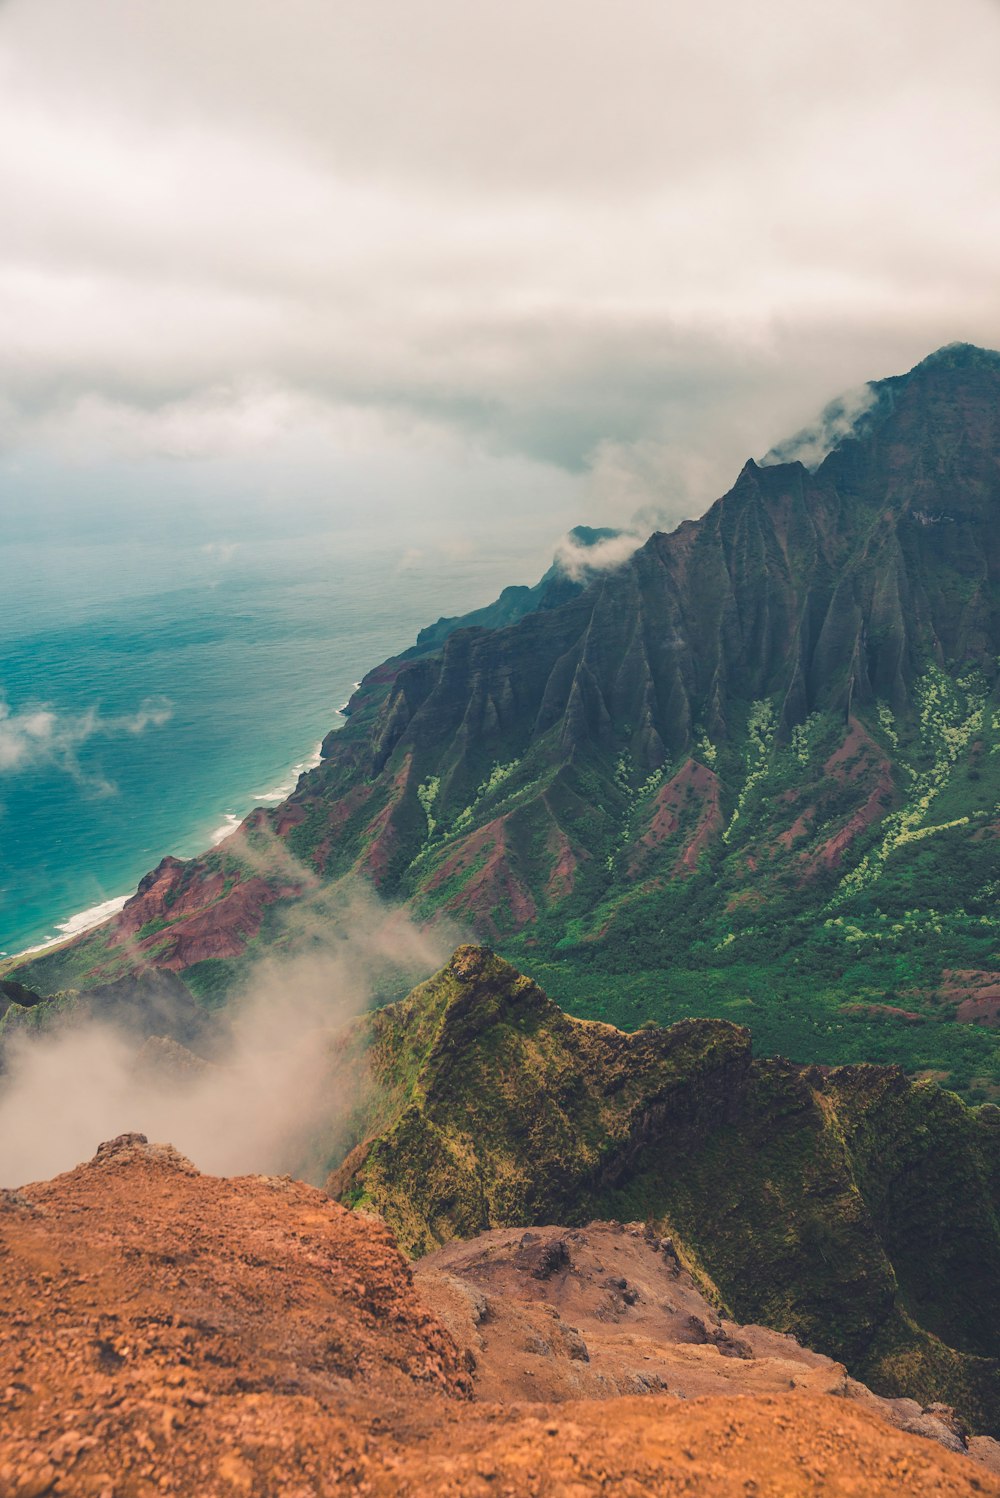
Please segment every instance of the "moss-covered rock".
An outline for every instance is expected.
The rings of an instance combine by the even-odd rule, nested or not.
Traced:
[[[381,1211],[411,1254],[488,1227],[584,1222],[597,1217],[646,1218],[670,1232],[689,1266],[732,1316],[789,1331],[840,1360],[885,1392],[949,1400],[979,1427],[1000,1428],[1000,1232],[997,1219],[1000,1130],[989,1109],[972,1110],[931,1084],[913,1084],[898,1069],[869,1066],[827,1070],[752,1058],[749,1031],[727,1022],[701,1019],[627,1035],[609,1026],[568,1018],[536,985],[485,948],[462,947],[443,970],[403,1001],[359,1022],[371,1080],[357,1119],[360,1142],[329,1182],[339,1199]]]

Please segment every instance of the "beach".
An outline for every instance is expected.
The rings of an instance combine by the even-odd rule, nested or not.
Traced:
[[[304,531],[294,536],[243,537],[225,547],[136,540],[111,526],[74,551],[74,565],[38,540],[3,533],[9,517],[0,517],[7,581],[0,603],[0,704],[11,722],[36,722],[44,709],[49,739],[29,741],[35,754],[0,776],[0,957],[63,940],[113,915],[163,856],[191,857],[227,837],[253,808],[277,805],[293,788],[300,774],[318,762],[318,745],[344,718],[344,710],[363,673],[413,643],[418,630],[444,613],[460,613],[488,602],[510,581],[534,581],[546,567],[546,551],[488,548],[452,552],[418,551],[403,537],[389,550],[381,533]],[[56,565],[63,580],[58,594],[47,583]]]

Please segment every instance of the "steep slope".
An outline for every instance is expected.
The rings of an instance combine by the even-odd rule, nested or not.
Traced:
[[[26,965],[27,981],[44,990],[100,981],[145,963],[185,972],[198,992],[223,990],[243,956],[284,936],[283,914],[322,884],[358,874],[427,917],[455,916],[544,976],[556,958],[571,974],[601,973],[609,1018],[633,1019],[635,1002],[661,1021],[688,1012],[725,1012],[734,992],[758,1004],[753,1023],[763,1045],[825,1062],[898,1058],[912,1071],[933,1070],[976,1100],[1000,1094],[1000,935],[996,912],[996,850],[1000,827],[1000,355],[960,345],[932,356],[906,375],[876,383],[863,421],[812,472],[797,461],[745,467],[731,491],[700,520],[654,536],[625,563],[558,605],[538,607],[502,627],[439,628],[417,658],[389,661],[362,681],[345,728],[326,739],[323,762],[275,812],[256,812],[223,847],[187,864],[166,860],[108,927]],[[600,1013],[595,993],[570,979],[567,994],[582,1012]]]
[[[830,1072],[752,1058],[748,1031],[721,1021],[692,1021],[630,1034],[567,1017],[532,983],[486,949],[466,947],[435,977],[405,1000],[358,1021],[349,1051],[350,1065],[366,1050],[371,1082],[369,1100],[358,1116],[359,1143],[329,1180],[329,1190],[346,1204],[377,1208],[408,1251],[420,1254],[443,1242],[494,1227],[554,1223],[582,1224],[599,1217],[647,1220],[676,1241],[683,1260],[731,1316],[789,1332],[844,1364],[880,1393],[951,1402],[982,1429],[1000,1430],[1000,1109],[970,1110],[932,1084],[911,1084],[899,1071],[867,1066]]]
[[[1000,1493],[1000,1481],[968,1456],[893,1428],[854,1401],[798,1392],[681,1401],[664,1394],[608,1401],[480,1405],[468,1399],[469,1381],[453,1341],[423,1305],[383,1223],[342,1210],[313,1189],[285,1178],[212,1179],[167,1147],[130,1134],[100,1147],[94,1160],[61,1177],[0,1195],[0,1379],[5,1392],[0,1441],[0,1490],[8,1498],[192,1495],[208,1498],[260,1495],[485,1498],[491,1492],[526,1498],[649,1493],[745,1498],[746,1492],[913,1495],[961,1498]]]
[[[673,1241],[658,1237],[650,1224],[593,1223],[585,1228],[494,1229],[468,1242],[454,1240],[415,1265],[415,1288],[467,1353],[476,1397],[500,1400],[598,1398],[666,1390],[683,1399],[720,1394],[784,1392],[790,1387],[858,1402],[898,1428],[927,1436],[955,1452],[970,1449],[959,1419],[944,1405],[923,1408],[913,1400],[883,1400],[847,1375],[842,1365],[803,1347],[791,1337],[759,1326],[741,1326],[721,1317],[680,1264]],[[985,1436],[972,1439],[971,1450],[1000,1474],[1000,1444]]]
[[[416,1298],[406,1266],[383,1225],[347,1214],[314,1189],[286,1178],[216,1179],[202,1175],[176,1151],[130,1134],[102,1145],[93,1160],[56,1180],[0,1193],[0,1363],[6,1395],[0,1442],[0,1491],[12,1498],[41,1498],[47,1494],[292,1492],[322,1457],[330,1480],[305,1491],[335,1491],[337,1480],[349,1480],[361,1437],[350,1438],[336,1416],[358,1387],[383,1406],[415,1394],[463,1398],[468,1388],[454,1344]]]

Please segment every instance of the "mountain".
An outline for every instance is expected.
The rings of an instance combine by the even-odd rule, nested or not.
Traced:
[[[576,596],[603,569],[593,564],[605,543],[617,540],[622,533],[614,529],[576,526],[567,535],[562,552],[535,586],[513,585],[504,589],[498,599],[491,604],[462,616],[444,617],[419,632],[415,645],[396,659],[400,661],[412,660],[439,650],[451,634],[461,629],[477,628],[496,629],[507,627],[533,612],[558,606]]]
[[[694,1020],[627,1033],[565,1015],[534,983],[484,948],[462,947],[442,971],[402,1001],[359,1019],[340,1060],[349,1076],[364,1062],[370,1085],[355,1117],[358,1143],[331,1175],[327,1188],[343,1203],[381,1213],[406,1251],[418,1254],[491,1228],[555,1223],[583,1225],[596,1218],[639,1219],[670,1241],[700,1286],[732,1320],[763,1323],[835,1358],[882,1395],[948,1400],[977,1428],[1000,1433],[1000,1110],[991,1104],[972,1110],[932,1083],[912,1083],[897,1069],[864,1066],[830,1070],[753,1057],[749,1032],[726,1021]]]
[[[256,1494],[366,1494],[368,1498],[559,1497],[615,1492],[743,1498],[749,1492],[961,1498],[1000,1493],[994,1442],[968,1437],[950,1410],[886,1405],[801,1348],[751,1329],[722,1327],[674,1261],[604,1228],[587,1244],[562,1244],[587,1272],[597,1250],[607,1254],[605,1269],[627,1268],[637,1282],[624,1288],[640,1320],[640,1287],[655,1286],[676,1308],[644,1322],[646,1356],[711,1382],[715,1397],[684,1399],[662,1390],[624,1399],[609,1385],[587,1400],[515,1397],[499,1386],[488,1403],[476,1399],[472,1349],[456,1343],[424,1297],[465,1297],[502,1328],[532,1312],[494,1278],[483,1294],[474,1257],[415,1280],[383,1223],[342,1209],[317,1190],[285,1177],[212,1178],[171,1148],[130,1133],[102,1144],[92,1159],[56,1179],[0,1193],[3,1420],[0,1430],[0,1489],[7,1498],[165,1494],[220,1498]],[[610,1325],[589,1327],[596,1363],[607,1362]],[[561,1299],[557,1264],[534,1285]],[[578,1335],[572,1346],[578,1361],[589,1352]],[[541,1349],[532,1355],[540,1370],[550,1360]]]
[[[361,877],[426,918],[461,921],[552,986],[575,1012],[627,1024],[699,1014],[746,1019],[763,1047],[817,1062],[897,1061],[979,1100],[1000,1096],[1000,938],[996,910],[1000,791],[1000,354],[957,344],[868,389],[853,425],[834,413],[823,432],[835,445],[822,460],[751,462],[703,518],[651,538],[619,566],[600,571],[576,592],[501,600],[467,628],[443,619],[414,651],[370,672],[352,699],[347,726],[326,738],[322,762],[275,811],[258,811],[221,847],[189,863],[165,859],[108,926],[29,962],[19,977],[43,991],[104,981],[149,965],[176,970],[199,995],[219,998],[261,948],[291,941],[289,914],[342,877]],[[815,460],[817,443],[798,440],[790,450]]]

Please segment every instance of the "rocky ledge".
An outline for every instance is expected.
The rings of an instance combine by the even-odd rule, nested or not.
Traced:
[[[102,1145],[92,1161],[52,1181],[0,1194],[0,1386],[4,1391],[0,1484],[4,1498],[151,1498],[158,1494],[298,1498],[337,1494],[537,1498],[599,1494],[801,1494],[1000,1495],[1000,1481],[968,1455],[893,1427],[859,1402],[794,1389],[737,1396],[738,1378],[715,1396],[682,1400],[672,1391],[622,1397],[609,1379],[605,1399],[562,1399],[568,1387],[528,1402],[496,1383],[489,1403],[471,1396],[492,1355],[480,1324],[477,1354],[461,1347],[425,1303],[434,1266],[422,1269],[417,1285],[382,1221],[344,1209],[311,1187],[286,1178],[205,1176],[175,1151],[132,1133]],[[745,1356],[746,1329],[728,1329],[693,1301],[694,1287],[674,1268],[668,1249],[607,1227],[566,1243],[558,1231],[506,1239],[486,1300],[495,1305],[506,1269],[557,1300],[579,1266],[583,1301],[600,1290],[610,1344],[623,1330],[619,1306],[638,1305],[661,1275],[679,1316],[700,1319],[707,1341],[679,1342],[709,1362],[750,1369],[757,1358]],[[469,1260],[439,1263],[454,1285],[481,1276],[491,1245],[471,1244]],[[662,1309],[644,1328],[648,1343],[676,1313]],[[616,1284],[594,1286],[597,1263]],[[599,1338],[587,1324],[596,1369]]]

